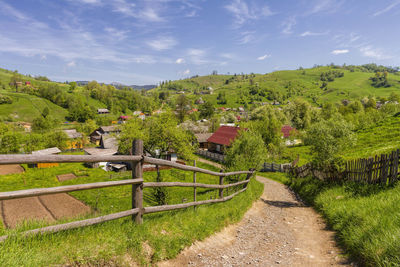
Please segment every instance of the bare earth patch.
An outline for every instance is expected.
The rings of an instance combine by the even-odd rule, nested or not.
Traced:
[[[67,174],[58,175],[57,177],[58,181],[63,182],[61,181],[71,180],[77,178],[77,176],[76,175],[72,173],[69,173]]]
[[[252,207],[238,224],[229,226],[218,233],[200,242],[196,242],[190,247],[185,249],[177,258],[159,263],[159,266],[242,266],[246,265],[261,266],[349,266],[348,261],[337,247],[334,238],[334,232],[327,230],[322,218],[310,207],[305,206],[286,186],[271,180],[258,176],[257,180],[265,184],[264,192],[260,200],[254,203]]]
[[[52,222],[58,219],[65,218],[72,218],[80,215],[90,213],[90,208],[75,198],[65,193],[59,193],[61,194],[56,194],[37,197],[32,197],[1,201],[1,217],[5,226],[8,228],[14,228],[25,220],[41,220],[49,222]]]
[[[21,165],[15,164],[11,164],[13,165],[0,165],[0,175],[14,174],[19,173],[23,173],[25,171],[23,167]]]

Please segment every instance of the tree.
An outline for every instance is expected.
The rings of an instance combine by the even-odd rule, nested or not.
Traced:
[[[72,92],[76,89],[77,83],[75,82],[70,82],[69,84],[70,86],[69,91]]]
[[[241,131],[239,135],[232,144],[232,146],[227,150],[226,157],[226,164],[229,170],[247,170],[251,168],[259,169],[265,161],[267,157],[267,151],[264,145],[261,135],[255,132],[251,131]]]
[[[351,129],[352,125],[344,120],[339,118],[335,118],[337,119],[323,120],[314,124],[307,130],[305,138],[305,144],[310,145],[313,156],[314,162],[321,166],[330,166],[335,163],[338,158],[339,153],[345,149],[350,147],[354,144],[355,138],[354,134]]]
[[[212,103],[207,101],[199,107],[200,115],[203,118],[209,118],[213,116],[214,114],[215,109],[213,104]]]
[[[389,101],[394,102],[400,103],[398,102],[400,102],[400,98],[399,94],[398,94],[394,92],[392,92],[389,97]]]
[[[138,139],[143,140],[144,151],[148,153],[155,158],[160,158],[169,152],[174,151],[181,157],[187,159],[191,159],[193,156],[194,148],[192,145],[191,135],[177,127],[178,125],[176,118],[171,112],[165,112],[159,115],[150,117],[144,121],[137,119],[133,119],[129,121],[121,127],[121,133],[119,137],[119,149],[122,154],[129,154],[133,140]],[[166,188],[160,188],[153,189],[153,195],[157,201],[157,204],[162,205],[167,203],[168,194]],[[162,178],[157,164],[157,182],[162,182]]]
[[[68,139],[68,137],[65,132],[61,131],[56,131],[47,135],[45,140],[47,144],[45,145],[48,147],[57,147],[61,150],[63,150],[67,148],[68,147],[67,143]]]
[[[337,111],[337,109],[334,104],[330,103],[325,103],[322,107],[321,114],[322,118],[326,120],[327,120],[333,117]]]
[[[180,122],[183,122],[188,111],[189,99],[183,94],[182,94],[177,98],[176,105],[177,116]]]
[[[311,105],[307,102],[304,100],[300,99],[296,99],[287,106],[286,110],[288,117],[291,121],[294,126],[298,129],[304,129],[308,127],[310,125],[311,121]]]
[[[0,136],[0,153],[5,153],[3,154],[12,153],[16,153],[20,152],[21,146],[22,134],[18,132],[10,131],[8,131]]]
[[[50,111],[48,107],[46,106],[43,110],[41,115],[45,118],[49,115]]]

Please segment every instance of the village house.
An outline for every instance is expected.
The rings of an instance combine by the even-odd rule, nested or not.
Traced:
[[[108,109],[104,108],[100,108],[98,109],[97,110],[97,114],[109,114],[110,112]]]
[[[224,153],[227,148],[231,145],[238,135],[241,128],[237,127],[227,126],[221,126],[216,132],[212,134],[212,136],[207,139],[208,145],[208,151],[219,153]]]
[[[203,99],[201,97],[195,101],[195,104],[200,105],[205,103]]]
[[[61,153],[61,151],[60,149],[56,147],[51,147],[53,148],[49,148],[41,150],[34,151],[30,154],[39,156],[46,155],[55,155]],[[46,168],[55,167],[59,166],[59,163],[35,163],[31,164],[28,164],[28,167],[31,168]]]
[[[99,146],[100,142],[102,135],[117,134],[120,132],[119,128],[116,126],[102,126],[94,131],[89,135],[90,139],[90,142],[95,144]]]
[[[208,144],[207,140],[212,136],[212,133],[197,133],[199,134],[195,134],[195,136],[199,145],[199,148],[202,149],[208,149]]]
[[[71,129],[67,130],[63,130],[63,132],[67,134],[69,141],[68,139],[67,145],[68,145],[67,149],[82,149],[84,145],[83,135],[80,133],[75,129]]]

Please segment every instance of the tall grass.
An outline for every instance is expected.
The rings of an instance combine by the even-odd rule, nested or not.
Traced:
[[[400,183],[393,187],[386,188],[375,185],[363,185],[351,183],[346,183],[341,185],[335,184],[330,184],[311,178],[306,178],[302,179],[293,179],[290,185],[302,198],[312,205],[323,214],[330,226],[337,232],[337,236],[340,243],[352,257],[359,261],[362,265],[369,266],[400,266]]]

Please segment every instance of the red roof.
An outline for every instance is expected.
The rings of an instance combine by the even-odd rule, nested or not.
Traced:
[[[238,133],[241,129],[239,127],[225,126],[221,126],[212,136],[207,139],[207,142],[223,145],[229,146],[233,140],[237,137]]]
[[[296,131],[297,130],[289,125],[284,125],[283,127],[282,125],[281,131],[283,135],[284,138],[286,138],[290,137],[292,131]]]

